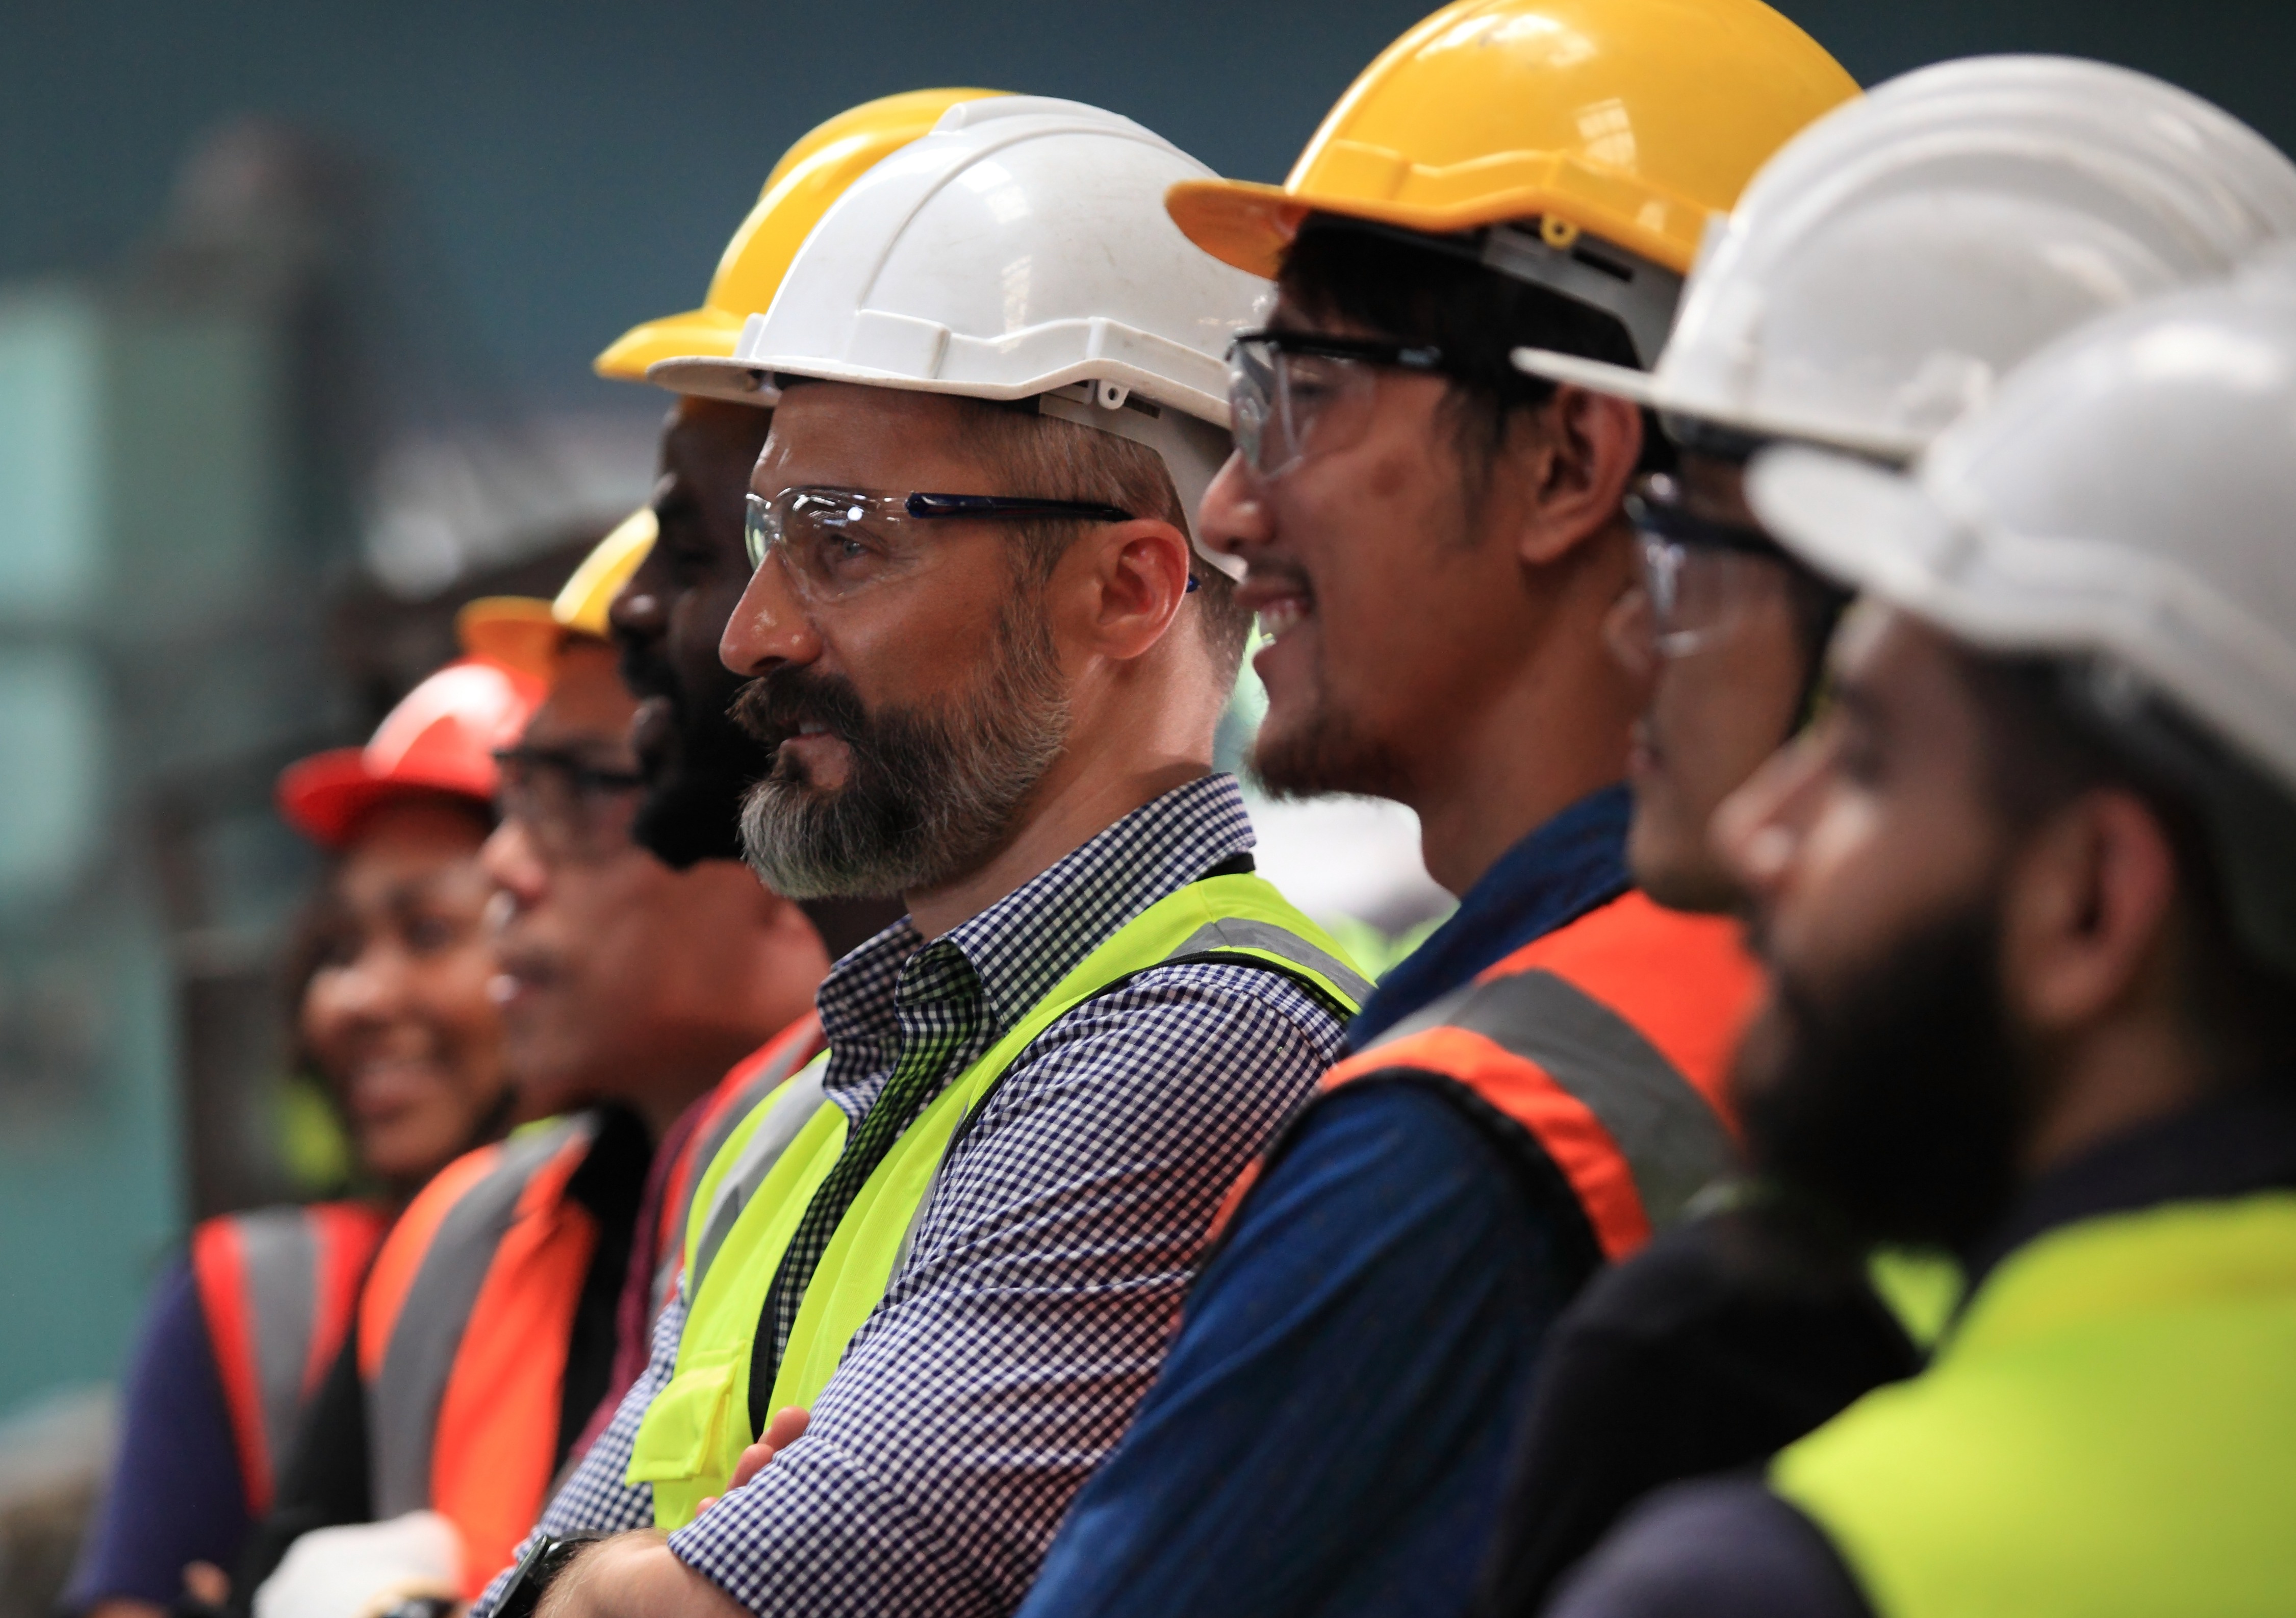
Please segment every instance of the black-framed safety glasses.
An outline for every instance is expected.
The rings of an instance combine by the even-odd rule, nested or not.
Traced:
[[[627,845],[637,800],[646,783],[641,774],[597,767],[569,750],[523,745],[496,751],[499,804],[504,818],[522,824],[545,858],[585,860],[600,858]]]
[[[1644,602],[1641,620],[1613,616],[1613,648],[1630,661],[1686,657],[1718,645],[1730,637],[1764,602],[1775,599],[1782,586],[1790,586],[1795,564],[1760,528],[1707,517],[1690,508],[1677,480],[1667,473],[1646,475],[1623,505],[1636,535]]]
[[[1232,437],[1247,464],[1263,482],[1281,477],[1310,456],[1341,451],[1360,441],[1368,427],[1380,369],[1448,375],[1450,372],[1442,349],[1429,344],[1270,328],[1240,333],[1233,341],[1228,357]]]
[[[797,593],[811,601],[835,601],[914,570],[931,550],[933,527],[955,521],[1072,521],[1103,523],[1131,521],[1135,513],[1110,505],[1029,497],[917,492],[903,493],[806,486],[785,489],[769,500],[753,493],[747,497],[744,541],[752,570],[775,556]]]

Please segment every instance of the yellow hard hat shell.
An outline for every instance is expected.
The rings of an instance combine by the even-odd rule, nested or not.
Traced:
[[[1324,119],[1282,187],[1231,181],[1183,181],[1168,195],[1168,212],[1191,240],[1224,262],[1270,278],[1303,218],[1319,210],[1439,234],[1540,216],[1552,240],[1583,230],[1681,274],[1693,263],[1710,213],[1728,211],[1751,176],[1784,141],[1820,114],[1858,93],[1854,79],[1804,31],[1759,0],[1460,0],[1424,20],[1379,55]]]
[[[455,628],[463,652],[546,680],[553,678],[560,648],[570,633],[603,640],[611,637],[608,613],[614,597],[644,561],[659,534],[655,512],[649,506],[640,508],[610,531],[578,565],[554,602],[522,596],[492,596],[474,599],[457,612]]]
[[[488,596],[471,600],[458,611],[455,620],[456,637],[463,653],[547,682],[552,678],[563,630],[552,615],[550,603],[537,598],[519,596]]]
[[[568,630],[602,639],[610,638],[609,611],[615,596],[648,555],[659,532],[656,514],[650,505],[640,507],[603,538],[569,578],[549,609],[554,621]]]
[[[862,103],[816,126],[791,147],[774,167],[757,202],[726,245],[701,308],[634,326],[596,357],[594,372],[610,379],[642,382],[649,366],[666,358],[731,356],[748,316],[766,311],[795,252],[821,218],[854,181],[890,153],[928,133],[949,106],[1006,93],[978,88],[939,88],[902,93]]]

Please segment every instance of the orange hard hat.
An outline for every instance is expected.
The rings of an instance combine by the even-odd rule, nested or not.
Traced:
[[[370,810],[390,799],[422,793],[442,793],[490,804],[497,785],[495,751],[514,744],[547,692],[545,683],[533,675],[488,660],[463,657],[427,677],[390,712],[365,747],[333,749],[300,760],[282,772],[275,794],[281,814],[295,828],[326,848],[341,848]]]

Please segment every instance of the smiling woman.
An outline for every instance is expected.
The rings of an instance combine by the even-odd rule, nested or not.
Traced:
[[[499,1132],[510,1112],[500,1022],[487,989],[495,968],[483,920],[489,889],[478,858],[491,824],[495,749],[516,736],[540,691],[533,679],[467,660],[434,673],[392,711],[366,747],[322,753],[291,767],[278,786],[282,816],[334,857],[308,932],[296,1018],[299,1039],[347,1124],[361,1178],[381,1191],[381,1200],[267,1209],[209,1220],[193,1233],[189,1254],[156,1288],[127,1384],[116,1484],[88,1535],[66,1606],[100,1618],[155,1618],[186,1596],[217,1602],[255,1520],[271,1507],[299,1416],[343,1344],[361,1279],[392,1215],[447,1162]]]

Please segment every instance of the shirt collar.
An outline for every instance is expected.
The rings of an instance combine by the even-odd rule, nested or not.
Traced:
[[[1966,1297],[2009,1253],[2056,1229],[2083,1220],[2182,1201],[2217,1200],[2296,1187],[2296,1096],[2269,1084],[2255,1084],[2202,1103],[2175,1116],[2107,1140],[2045,1175],[2023,1194],[2002,1227],[1971,1257]]]
[[[1011,893],[949,931],[929,948],[934,961],[918,963],[935,985],[914,984],[907,993],[942,993],[969,965],[996,1032],[1015,1024],[1030,1006],[1125,923],[1218,864],[1253,848],[1256,840],[1234,777],[1216,773],[1197,778],[1133,810]],[[829,1044],[840,1050],[894,1038],[905,967],[924,945],[913,923],[906,916],[843,957],[832,968],[816,998]]]
[[[1349,1030],[1349,1045],[1358,1050],[1389,1027],[1462,985],[1517,949],[1617,897],[1632,884],[1625,866],[1625,839],[1632,811],[1631,795],[1622,784],[1598,790],[1562,809],[1510,848],[1467,892],[1449,919],[1383,978]]]

